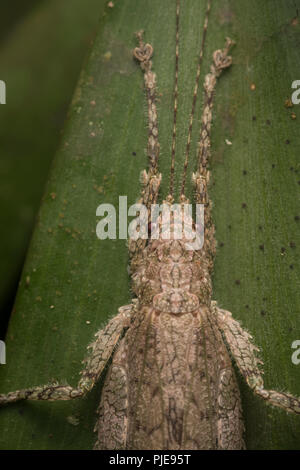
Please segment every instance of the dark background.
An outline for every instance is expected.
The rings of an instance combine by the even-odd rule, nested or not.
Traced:
[[[0,235],[0,339],[4,338],[10,313],[12,309],[29,241],[52,158],[58,145],[69,105],[86,52],[95,34],[101,7],[103,2],[88,0],[83,2],[66,0],[59,1],[47,0],[14,0],[0,4],[0,79],[6,82],[7,104],[0,107],[0,195],[1,230]]]

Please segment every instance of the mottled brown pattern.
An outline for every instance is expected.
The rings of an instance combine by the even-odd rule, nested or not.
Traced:
[[[129,240],[132,285],[135,296],[131,304],[120,308],[118,315],[112,318],[105,328],[96,333],[77,388],[55,383],[0,395],[0,406],[20,400],[67,400],[81,397],[91,390],[112,357],[112,362],[105,381],[95,428],[97,435],[95,449],[153,449],[157,450],[200,449],[244,449],[240,395],[228,351],[232,354],[238,368],[252,390],[266,402],[300,415],[300,399],[289,394],[264,389],[261,367],[261,361],[257,358],[258,348],[252,344],[252,338],[232,316],[230,312],[220,309],[212,299],[211,275],[215,250],[214,228],[211,217],[211,205],[207,192],[209,173],[207,169],[210,153],[210,132],[212,119],[213,97],[217,81],[223,70],[231,65],[231,57],[227,54],[232,43],[228,38],[224,49],[215,51],[210,71],[204,79],[204,104],[199,142],[197,171],[193,176],[195,187],[195,201],[205,205],[204,246],[196,250],[187,250],[187,238],[163,240],[162,233],[164,226],[162,216],[157,221],[160,236],[157,240]],[[156,102],[156,76],[152,69],[151,57],[153,53],[152,46],[143,42],[142,32],[138,32],[139,46],[133,51],[143,70],[148,107],[149,134],[148,139],[149,170],[143,172],[140,202],[145,204],[150,214],[152,204],[157,201],[161,178],[158,169],[159,147]],[[190,123],[190,131],[192,125],[209,10],[211,1],[208,2]],[[174,124],[171,163],[171,189],[173,187],[177,102],[177,78],[175,78]],[[188,203],[184,189],[191,135],[189,130],[181,191],[180,204]],[[178,230],[182,217],[186,223],[192,221],[181,213],[171,219],[171,235]],[[179,4],[176,0],[176,75],[178,71]],[[165,205],[174,203],[172,190],[165,200]]]
[[[139,299],[132,313],[132,322],[113,361],[112,368],[124,376],[128,388],[127,403],[124,409],[124,425],[127,435],[122,448],[131,449],[196,449],[243,448],[240,398],[229,356],[217,325],[215,313],[211,308],[211,285],[207,263],[200,252],[185,250],[186,239],[180,240],[152,240],[145,249],[142,264],[133,258],[133,288]],[[108,436],[107,422],[115,423],[115,406],[111,405],[110,416],[104,414],[103,409],[111,392],[112,384],[109,379],[104,387],[99,419],[97,448],[112,448],[100,444],[102,435]],[[114,436],[114,425],[112,424],[110,442],[114,442],[119,438]]]

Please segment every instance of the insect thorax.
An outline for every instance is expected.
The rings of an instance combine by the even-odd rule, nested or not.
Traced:
[[[143,253],[143,256],[138,259],[133,258],[131,266],[132,270],[133,289],[141,304],[152,306],[158,314],[162,312],[176,315],[180,314],[196,312],[200,304],[204,304],[209,305],[211,300],[211,281],[207,261],[201,250],[192,250],[186,249],[190,241],[184,238],[179,240],[170,239],[166,240],[161,238],[150,240]]]

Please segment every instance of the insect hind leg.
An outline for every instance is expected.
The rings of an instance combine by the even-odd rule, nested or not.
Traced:
[[[248,385],[254,392],[268,403],[274,406],[279,407],[290,413],[300,414],[300,397],[296,397],[286,392],[279,392],[275,390],[268,390],[264,388],[263,373],[261,369],[262,361],[256,356],[259,350],[252,342],[252,338],[250,334],[242,328],[238,321],[233,318],[230,312],[219,308],[213,302],[213,307],[216,314],[216,318],[220,329],[224,335],[226,342],[239,369],[246,381]]]
[[[92,389],[102,373],[114,350],[120,338],[129,325],[131,314],[133,310],[133,305],[120,307],[118,315],[111,319],[107,325],[95,335],[97,339],[88,347],[91,351],[88,357],[84,360],[85,366],[81,373],[81,377],[76,388],[64,384],[54,383],[16,391],[5,394],[0,394],[0,406],[23,400],[56,401],[64,401],[82,397]]]
[[[114,356],[108,372],[102,392],[100,405],[97,411],[98,417],[94,430],[97,434],[98,438],[94,446],[94,450],[126,450],[128,413],[128,378],[126,372],[126,365],[123,358],[126,357],[126,352],[123,337]]]

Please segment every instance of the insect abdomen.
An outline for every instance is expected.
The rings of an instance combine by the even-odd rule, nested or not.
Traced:
[[[153,308],[145,307],[138,311],[134,323],[126,335],[113,361],[114,377],[119,376],[123,382],[121,387],[108,380],[104,388],[102,402],[106,404],[106,413],[102,410],[99,421],[99,438],[105,429],[105,441],[109,432],[116,435],[107,441],[118,440],[118,446],[120,450],[120,435],[123,435],[123,448],[132,449],[163,449],[167,450],[186,449],[210,449],[219,448],[219,429],[223,420],[219,416],[224,412],[219,407],[221,377],[233,373],[228,355],[219,333],[213,329],[209,323],[210,310],[203,304],[195,314],[189,313],[174,316],[163,312],[159,313]],[[240,408],[238,391],[233,375],[234,394],[235,400],[234,407],[237,411],[229,420],[240,436]],[[123,405],[122,418],[115,427],[116,402]],[[111,420],[109,416],[108,397],[112,390],[113,385],[119,398],[110,398]],[[111,430],[107,429],[111,422]]]

